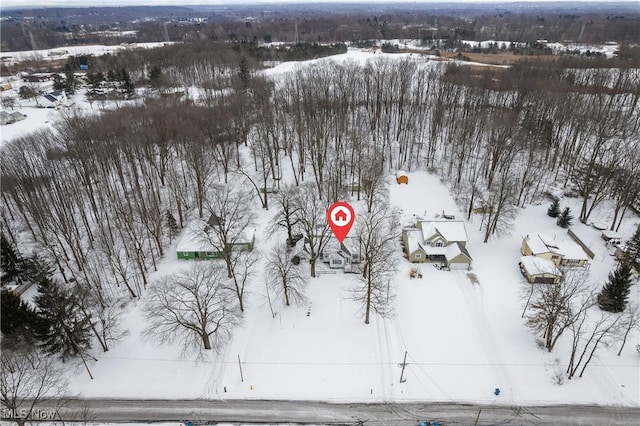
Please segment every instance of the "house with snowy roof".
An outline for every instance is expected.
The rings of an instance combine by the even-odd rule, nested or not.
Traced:
[[[466,229],[463,221],[457,220],[434,220],[432,221],[417,221],[416,227],[403,230],[403,240],[405,251],[410,262],[414,263],[433,262],[442,263],[450,269],[467,269],[471,267],[472,259],[466,247],[467,239]]]
[[[39,105],[44,108],[57,108],[61,106],[68,106],[68,100],[66,95],[63,91],[59,90],[55,90],[44,95],[39,99]]]
[[[356,272],[360,270],[358,266],[361,261],[361,257],[359,239],[355,237],[347,237],[342,243],[332,237],[322,251],[320,257],[321,261],[327,264],[332,269],[344,269],[345,272]]]
[[[211,229],[220,219],[213,213],[205,224],[200,220],[194,221],[187,226],[185,231],[176,248],[177,259],[217,259],[222,258],[222,253],[211,243],[211,239],[208,236],[212,233]],[[232,244],[232,250],[245,250],[249,251],[253,250],[255,243],[255,228],[248,228],[237,241]]]
[[[557,266],[579,266],[583,267],[588,266],[589,258],[581,246],[571,240],[565,240],[539,233],[531,233],[523,236],[522,241],[521,254],[524,256],[533,256],[547,259],[553,262]]]
[[[554,262],[544,257],[528,256],[522,256],[520,259],[519,265],[522,275],[531,283],[556,284],[560,282],[563,276],[561,272]]]

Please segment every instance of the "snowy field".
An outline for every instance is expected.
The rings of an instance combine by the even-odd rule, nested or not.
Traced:
[[[36,59],[53,60],[66,59],[70,56],[83,55],[94,55],[113,54],[123,50],[139,48],[155,48],[172,42],[149,42],[147,43],[138,43],[115,45],[89,45],[67,46],[58,48],[26,51],[14,51],[2,52],[1,57],[5,63],[10,64],[23,61]]]
[[[134,398],[292,399],[343,402],[415,401],[470,402],[520,405],[577,403],[634,406],[640,405],[640,363],[634,347],[640,340],[637,332],[630,337],[622,356],[616,357],[618,347],[602,348],[586,370],[585,377],[556,384],[552,376],[565,369],[570,349],[566,334],[552,354],[537,346],[533,333],[524,325],[522,292],[529,288],[518,270],[522,234],[538,232],[569,238],[546,214],[547,204],[522,209],[509,236],[483,243],[478,216],[466,224],[476,283],[471,282],[466,271],[439,271],[429,264],[421,264],[422,279],[409,279],[410,263],[402,257],[399,239],[397,251],[401,263],[395,282],[395,316],[385,319],[374,316],[368,326],[347,292],[356,277],[340,273],[323,275],[310,281],[307,294],[310,301],[303,306],[284,308],[277,305],[275,318],[268,305],[261,271],[257,272],[249,288],[247,308],[242,326],[236,329],[232,340],[218,352],[202,355],[184,354],[178,345],[157,345],[141,339],[143,299],[129,304],[123,323],[130,333],[107,353],[93,352],[99,361],[90,366],[95,378],[91,381],[82,366],[70,367],[71,393],[89,397]],[[415,215],[430,219],[443,211],[463,218],[445,184],[432,174],[418,171],[409,173],[409,185],[398,186],[389,175],[391,203],[403,211],[403,225],[415,220]],[[574,227],[596,254],[589,274],[599,288],[615,264],[596,229],[577,222]],[[61,110],[32,110],[25,121],[2,127],[2,141],[31,130],[50,127],[60,116]],[[255,247],[264,252],[277,241],[263,232],[273,211],[263,211],[257,206],[259,229]],[[190,265],[175,258],[175,241],[152,280]],[[366,61],[373,53],[351,51],[330,59]],[[620,230],[625,239],[630,237],[640,218],[629,215]],[[593,214],[592,221],[610,222],[611,210],[605,204]],[[274,76],[291,70],[301,64],[289,62],[266,72]],[[579,212],[578,200],[562,200],[562,205]],[[405,383],[400,383],[401,367],[406,350]],[[634,285],[631,298],[638,300],[638,285]],[[75,107],[89,109],[79,97]],[[407,55],[387,55],[396,59]]]

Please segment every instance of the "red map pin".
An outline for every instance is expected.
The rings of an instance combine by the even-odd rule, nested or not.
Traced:
[[[327,221],[335,236],[341,244],[342,243],[352,228],[355,218],[355,213],[353,208],[346,202],[337,202],[332,204],[327,211]]]

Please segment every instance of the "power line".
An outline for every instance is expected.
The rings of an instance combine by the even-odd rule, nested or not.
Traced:
[[[242,365],[271,365],[294,366],[369,366],[398,365],[397,363],[391,362],[324,362],[302,361],[242,361]],[[416,362],[412,356],[408,357],[412,361],[410,365],[425,366],[455,367],[459,366],[464,367],[492,367],[496,366],[519,367],[548,367],[549,363],[481,363],[421,362]],[[184,359],[144,358],[134,357],[104,357],[100,360],[106,360],[110,359],[117,360],[169,362],[192,363],[237,364],[237,360],[229,361],[209,361],[201,359],[188,360]],[[590,367],[625,368],[640,368],[638,364],[623,364],[619,365],[605,364],[590,364]],[[552,364],[555,366],[566,366],[569,364]]]

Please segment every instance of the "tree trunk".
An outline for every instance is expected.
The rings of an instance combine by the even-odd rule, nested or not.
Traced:
[[[310,269],[311,277],[316,277],[316,258],[312,258],[309,262],[310,262]]]
[[[205,350],[209,350],[212,349],[209,336],[206,332],[205,332],[201,334],[201,335],[204,347]]]
[[[370,281],[367,285],[367,292],[366,303],[365,320],[365,324],[369,324],[370,311],[371,301],[371,285]]]

